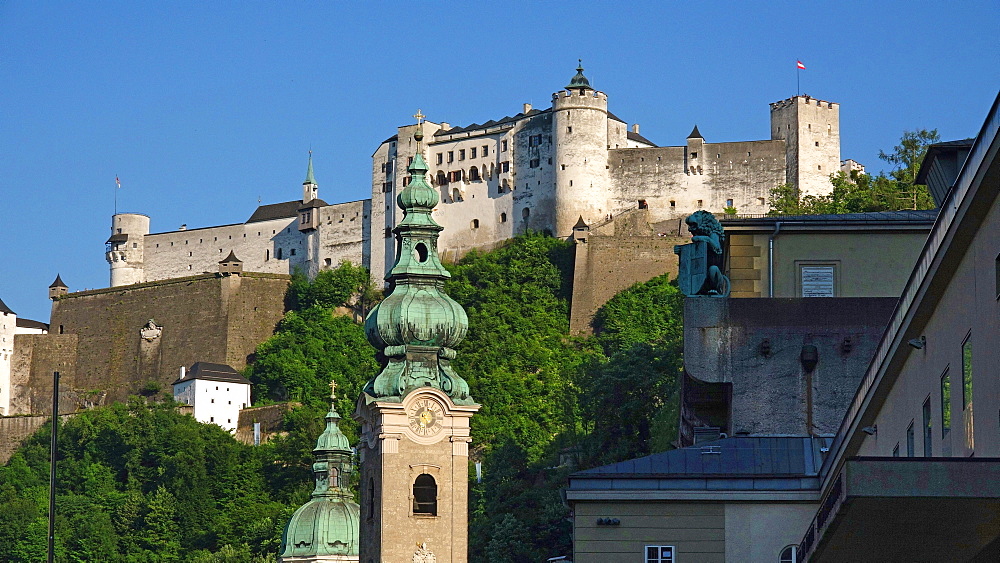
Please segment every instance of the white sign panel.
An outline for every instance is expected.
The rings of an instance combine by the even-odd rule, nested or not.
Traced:
[[[801,266],[801,289],[802,297],[834,297],[834,266]]]

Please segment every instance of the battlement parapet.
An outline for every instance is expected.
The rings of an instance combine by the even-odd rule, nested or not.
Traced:
[[[803,105],[814,105],[818,107],[825,107],[828,109],[834,109],[839,108],[839,103],[827,101],[805,95],[801,96],[795,96],[769,104],[772,112],[782,109],[797,103]]]
[[[561,90],[552,95],[553,106],[567,107],[565,106],[573,107],[574,104],[585,106],[607,105],[607,96],[604,92],[593,90],[579,90],[575,91]]]

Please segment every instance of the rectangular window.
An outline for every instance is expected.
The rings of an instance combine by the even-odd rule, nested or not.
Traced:
[[[505,172],[509,172],[509,165],[510,165],[509,161],[506,161],[501,163],[501,171],[507,173]]]
[[[460,149],[459,152],[459,160],[465,160],[466,156],[466,152],[465,149]]]
[[[914,427],[912,419],[906,431],[906,439],[907,457],[914,457],[915,442]]]
[[[923,427],[923,457],[932,457],[932,428],[930,397],[929,397],[925,399],[922,407]]]
[[[448,154],[448,162],[450,163],[454,161],[454,151],[448,151],[447,156]]]
[[[690,158],[695,159],[693,158],[697,158],[698,154],[697,152],[691,152],[690,154]]]
[[[487,157],[489,153],[487,144],[486,146],[485,144],[483,147],[482,145],[482,151],[481,153],[483,157]]]
[[[529,165],[530,168],[538,168],[540,165],[540,159],[536,158],[530,160]]]
[[[947,437],[950,431],[951,417],[950,379],[950,375],[947,367],[941,377],[941,402],[940,406],[942,423],[942,438]]]
[[[477,149],[476,147],[472,147],[470,150],[470,158],[477,158]]]
[[[507,141],[508,140],[502,140],[501,143],[501,152],[506,152],[508,148]]]
[[[436,163],[438,164],[442,164],[443,162],[443,153],[437,153],[436,156]]]
[[[675,563],[673,546],[664,546],[658,545],[654,546],[648,545],[645,548],[645,563]]]
[[[727,199],[726,202],[726,206],[729,207],[733,207],[734,201],[733,199]]]

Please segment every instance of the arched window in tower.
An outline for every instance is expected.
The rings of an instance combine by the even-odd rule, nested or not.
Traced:
[[[444,185],[448,183],[448,179],[446,175],[443,171],[438,171],[437,174],[437,184],[440,185]]]
[[[530,209],[526,207],[522,209],[522,216],[523,220],[527,221],[530,215]]]
[[[415,480],[413,486],[413,513],[417,514],[437,516],[437,486],[433,476],[426,474],[421,474]]]
[[[462,199],[461,193],[459,189],[455,188],[454,190],[453,188],[452,196],[453,202],[461,201]]]
[[[474,166],[469,169],[469,177],[470,181],[480,181],[479,167]]]
[[[331,467],[329,470],[329,487],[334,488],[339,487],[339,474],[337,468]]]

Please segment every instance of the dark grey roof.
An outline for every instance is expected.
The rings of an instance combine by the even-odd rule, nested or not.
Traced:
[[[231,250],[228,256],[219,262],[220,264],[230,262],[238,262],[242,263],[242,261],[237,258],[234,252],[234,250]]]
[[[292,201],[258,206],[246,223],[251,223],[271,220],[275,219],[290,218],[296,217],[298,209],[302,206],[301,200]]]
[[[631,131],[627,131],[627,138],[630,140],[636,141],[651,145],[651,146],[656,147],[657,145],[644,137],[638,133]]]
[[[306,209],[324,207],[330,205],[323,200],[318,198],[314,198],[308,202],[300,205],[299,209]]]
[[[573,229],[588,229],[589,227],[587,223],[586,223],[581,215],[578,220],[576,224],[574,225]]]
[[[929,210],[910,210],[833,214],[799,215],[738,215],[734,217],[721,217],[720,222],[724,225],[738,225],[773,224],[779,221],[783,223],[790,222],[841,224],[886,223],[900,224],[905,223],[920,223],[933,224],[938,214],[937,208]]]
[[[17,314],[12,310],[0,299],[0,313]]]
[[[914,184],[924,185],[927,184],[927,177],[930,169],[929,165],[938,155],[950,153],[956,153],[970,150],[975,142],[975,138],[964,139],[937,143],[932,144],[927,147],[927,151],[914,179]],[[963,163],[959,162],[959,167]]]
[[[16,327],[39,329],[46,330],[50,329],[48,324],[33,320],[24,318],[17,318],[16,323]]]
[[[616,115],[609,111],[607,114],[609,118],[623,123],[627,123],[622,119],[616,116]]]
[[[61,279],[60,275],[57,272],[57,276],[54,281],[49,287],[50,288],[58,288],[56,287],[68,288],[68,287]]]
[[[692,131],[688,136],[687,138],[703,138],[698,129],[697,125],[695,125]]]
[[[712,477],[811,477],[817,475],[823,461],[821,448],[828,448],[833,438],[787,437],[733,437],[705,443],[582,471],[572,474],[570,479],[630,479]]]
[[[129,239],[127,234],[113,234],[105,243],[121,242],[125,242]]]
[[[227,365],[207,362],[195,362],[187,372],[184,378],[173,381],[172,386],[188,380],[199,379],[224,382],[247,384],[252,384],[232,367]]]
[[[525,113],[519,113],[513,116],[506,116],[498,120],[490,120],[482,124],[475,123],[462,127],[454,127],[446,130],[442,129],[435,132],[435,136],[442,136],[473,131],[514,122],[527,117],[532,117],[545,112],[551,112],[550,107],[544,110],[532,109]]]

